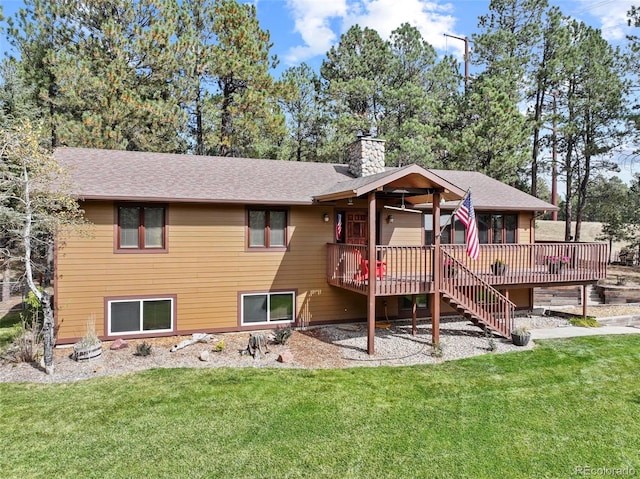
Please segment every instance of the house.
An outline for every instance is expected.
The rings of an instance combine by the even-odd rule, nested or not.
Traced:
[[[54,155],[69,172],[71,187],[92,226],[88,234],[73,234],[58,243],[55,260],[55,302],[59,344],[76,342],[85,332],[88,318],[94,318],[98,335],[104,340],[198,333],[264,329],[283,325],[308,326],[367,319],[370,354],[374,352],[375,318],[411,317],[415,326],[418,316],[432,316],[434,342],[438,342],[440,314],[456,312],[505,336],[510,332],[515,309],[531,309],[533,287],[554,284],[590,285],[606,275],[606,245],[594,243],[535,243],[535,218],[554,206],[477,172],[428,170],[415,165],[393,168],[384,167],[384,141],[365,137],[350,145],[348,165],[73,148],[59,148]],[[472,192],[481,244],[478,260],[466,256],[464,227],[450,215],[468,190]],[[507,266],[499,269],[496,259]]]

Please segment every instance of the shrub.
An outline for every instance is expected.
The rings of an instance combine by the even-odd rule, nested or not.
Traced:
[[[495,352],[497,349],[497,344],[493,336],[493,333],[487,327],[485,330],[485,336],[487,339],[487,349],[492,352]]]
[[[143,343],[139,343],[136,347],[136,355],[139,356],[149,356],[151,353],[152,345],[146,342],[141,342]]]
[[[216,352],[221,352],[223,351],[225,347],[224,340],[219,340],[214,347],[213,351]]]
[[[278,326],[273,332],[273,343],[278,344],[285,345],[291,336],[293,331],[291,327],[284,327],[282,328]]]
[[[42,332],[40,323],[35,315],[29,318],[29,314],[20,314],[21,322],[19,331],[13,342],[2,354],[2,360],[10,362],[33,362],[37,361],[42,353]]]
[[[42,353],[43,348],[42,325],[43,314],[40,302],[33,292],[30,290],[24,301],[25,308],[25,312],[20,313],[20,324],[16,336],[12,343],[2,354],[2,360],[12,362],[33,362],[37,361]]]

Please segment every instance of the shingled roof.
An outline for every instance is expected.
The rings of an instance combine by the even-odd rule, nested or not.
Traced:
[[[475,208],[486,210],[551,210],[554,206],[479,173],[443,170],[425,170],[414,165],[410,168],[388,168],[382,173],[363,178],[353,178],[346,165],[336,164],[173,154],[78,148],[58,148],[54,156],[69,173],[72,193],[82,199],[126,200],[143,201],[305,205],[331,193],[337,193],[351,190],[360,193],[376,187],[387,178],[391,181],[407,173],[438,181],[439,176],[443,181],[438,183],[453,190],[452,197],[457,197],[460,191],[472,189]]]
[[[465,190],[471,189],[474,208],[480,210],[507,211],[550,211],[557,210],[557,207],[515,188],[509,186],[497,180],[478,172],[453,170],[429,170]],[[442,208],[456,207],[451,203],[446,203]]]

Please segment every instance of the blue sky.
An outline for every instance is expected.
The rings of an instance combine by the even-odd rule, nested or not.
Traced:
[[[317,68],[330,47],[338,42],[341,34],[347,31],[354,24],[374,28],[385,38],[402,23],[409,22],[418,28],[424,37],[442,54],[455,54],[462,62],[464,42],[445,37],[444,33],[464,37],[477,33],[477,18],[488,11],[489,0],[240,0],[255,3],[262,28],[269,30],[274,44],[273,51],[280,58],[280,64],[276,72],[276,76],[288,66],[296,65],[304,61]],[[629,29],[626,24],[626,14],[634,0],[550,0],[550,4],[560,6],[563,12],[602,30],[604,37],[613,42],[621,42]],[[2,0],[4,14],[9,17],[23,5],[22,0]],[[0,51],[4,53],[10,47],[3,35],[0,41]]]
[[[274,51],[282,61],[279,69],[305,61],[313,66],[319,65],[328,49],[339,41],[340,35],[356,24],[373,28],[385,38],[405,21],[419,28],[423,37],[431,43],[441,54],[448,53],[457,55],[462,62],[464,42],[446,37],[444,33],[468,38],[477,31],[478,16],[488,12],[489,0],[261,0],[255,0],[262,27],[269,30],[274,44]],[[634,2],[630,0],[550,0],[550,4],[559,6],[563,12],[602,30],[604,37],[614,43],[623,41],[628,31],[626,13]],[[636,0],[636,4],[640,5],[640,0]]]

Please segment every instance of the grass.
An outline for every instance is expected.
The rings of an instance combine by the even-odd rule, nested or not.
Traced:
[[[13,342],[13,340],[17,337],[21,330],[21,323],[20,312],[9,312],[0,318],[0,352]]]
[[[575,467],[622,468],[640,474],[640,336],[587,337],[543,342],[535,350],[499,355],[489,355],[435,365],[394,368],[383,367],[336,370],[254,369],[190,369],[158,370],[69,384],[0,384],[0,423],[2,427],[1,477],[21,478],[38,477],[207,477],[319,477],[532,478],[581,477]]]
[[[572,326],[585,327],[599,327],[601,326],[595,317],[589,316],[585,317],[579,316],[569,318],[569,322]]]

